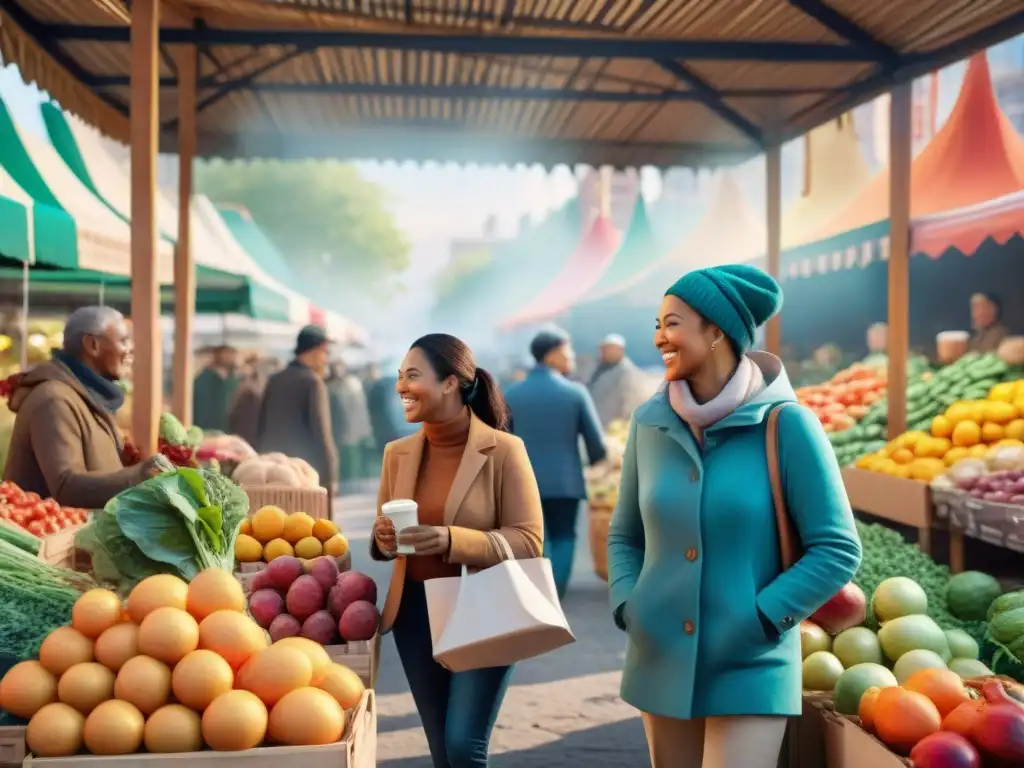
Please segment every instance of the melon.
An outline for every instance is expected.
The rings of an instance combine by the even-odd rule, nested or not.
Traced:
[[[962,630],[958,629],[944,630],[952,658],[971,659],[978,659],[980,654],[979,644],[969,634]]]
[[[809,620],[805,620],[800,623],[800,629],[802,656],[805,659],[812,654],[818,651],[831,651],[831,638],[823,629],[813,622]]]
[[[1009,644],[1019,637],[1024,636],[1024,607],[995,614],[989,624],[989,631],[993,639],[1000,643]]]
[[[964,621],[978,621],[986,619],[990,606],[1003,592],[1000,584],[993,576],[977,571],[966,571],[952,576],[948,583],[946,593],[947,606],[953,615]]]
[[[1024,607],[1024,589],[1012,592],[1005,593],[996,598],[989,607],[986,619],[990,622],[997,614],[1018,608]]]
[[[907,652],[920,649],[931,650],[943,658],[948,656],[949,648],[943,631],[930,617],[916,614],[902,616],[886,622],[879,631],[878,637],[886,657],[895,662]]]
[[[840,661],[845,669],[863,663],[871,663],[880,664],[884,661],[880,643],[876,634],[866,627],[854,627],[844,631],[834,638],[832,651]]]
[[[854,666],[844,671],[839,677],[833,689],[835,709],[842,714],[849,715],[857,715],[861,697],[867,689],[873,687],[884,688],[898,685],[898,681],[891,671],[879,664],[869,663],[862,663]]]
[[[879,622],[883,622],[909,615],[925,614],[927,609],[927,596],[922,587],[910,578],[904,577],[892,577],[881,582],[875,590],[872,600],[872,609]]]
[[[843,665],[835,655],[826,651],[816,651],[804,659],[802,666],[803,689],[813,691],[831,691],[844,670]]]
[[[993,673],[984,663],[976,659],[960,658],[953,658],[949,663],[948,668],[964,679],[983,676],[991,676]]]
[[[905,683],[914,673],[922,669],[932,668],[939,669],[947,669],[946,664],[942,657],[933,651],[922,649],[915,649],[907,652],[897,660],[893,668],[893,672],[901,685]]]

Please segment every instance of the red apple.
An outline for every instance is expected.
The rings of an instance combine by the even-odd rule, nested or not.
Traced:
[[[947,731],[939,731],[928,736],[917,743],[909,755],[915,768],[981,768],[981,758],[976,748],[965,738],[959,734]]]
[[[836,634],[844,630],[862,624],[866,617],[866,608],[867,602],[863,592],[854,583],[850,582],[812,615],[810,619],[831,634]]]

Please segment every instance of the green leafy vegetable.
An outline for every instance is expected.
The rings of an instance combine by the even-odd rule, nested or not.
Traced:
[[[171,573],[190,581],[202,570],[216,567],[230,570],[233,565],[234,542],[240,525],[249,510],[247,496],[237,485],[217,473],[187,468],[180,468],[150,479],[114,497],[76,539],[76,545],[92,554],[94,574],[100,579],[113,582],[126,589],[153,573]]]

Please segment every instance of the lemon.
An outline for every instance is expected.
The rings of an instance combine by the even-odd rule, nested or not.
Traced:
[[[903,465],[908,464],[915,458],[914,453],[909,447],[902,447],[894,451],[891,458],[898,464]]]
[[[300,539],[295,545],[294,549],[296,557],[311,559],[318,557],[322,554],[322,544],[317,538],[310,536]]]
[[[953,447],[947,451],[944,457],[944,462],[946,466],[952,466],[958,461],[969,456],[969,449],[964,447]]]
[[[939,415],[934,417],[931,423],[931,433],[934,437],[941,438],[947,438],[952,435],[953,425],[947,417],[943,415]]]
[[[237,536],[235,544],[235,558],[240,562],[247,563],[256,562],[262,559],[263,555],[263,548],[259,541],[247,534],[242,533]]]
[[[988,402],[984,404],[985,416],[987,421],[999,424],[1006,424],[1017,418],[1019,414],[1018,409],[1013,404],[1005,402]]]
[[[985,443],[995,443],[1004,438],[1004,430],[1001,424],[989,421],[987,421],[982,425],[981,432],[981,441]]]
[[[961,420],[956,423],[954,429],[952,436],[952,442],[954,446],[965,447],[975,446],[981,439],[981,428],[978,423],[972,420]]]
[[[973,409],[971,403],[964,401],[959,401],[952,404],[947,410],[944,415],[946,420],[954,427],[959,423],[966,420],[971,420],[973,415]]]
[[[261,508],[254,514],[251,520],[252,535],[259,541],[265,543],[281,537],[288,516],[279,508],[275,506],[269,505]]]
[[[1006,382],[995,385],[990,391],[988,397],[989,401],[994,401],[1006,403],[1012,403],[1015,397],[1017,391],[1015,382]]]
[[[323,546],[324,554],[333,557],[342,557],[348,552],[349,548],[347,540],[342,534],[338,533],[333,536],[326,541]]]
[[[287,541],[281,538],[276,538],[266,544],[264,551],[264,558],[266,562],[270,562],[276,558],[282,556],[294,556],[294,551],[292,545]]]
[[[339,533],[339,528],[334,522],[328,519],[317,519],[314,523],[312,530],[312,535],[316,537],[319,541],[324,542]]]
[[[296,544],[302,539],[313,536],[313,528],[315,521],[311,516],[303,512],[298,512],[287,516],[284,526],[282,537],[292,544]]]
[[[1024,418],[1016,418],[1005,425],[1004,433],[1006,438],[1018,440],[1024,440]]]

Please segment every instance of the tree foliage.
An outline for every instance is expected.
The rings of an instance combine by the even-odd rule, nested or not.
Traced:
[[[488,266],[492,261],[492,254],[490,245],[482,243],[478,246],[460,249],[452,255],[448,262],[438,275],[435,284],[435,292],[438,302],[447,300],[460,286],[466,277]]]
[[[296,273],[314,285],[325,287],[336,281],[359,290],[365,290],[408,267],[410,247],[387,208],[384,192],[378,185],[364,178],[353,165],[334,162],[312,161],[293,162],[271,161],[237,162],[212,161],[196,167],[196,190],[216,203],[245,206],[261,228],[279,247]]]

